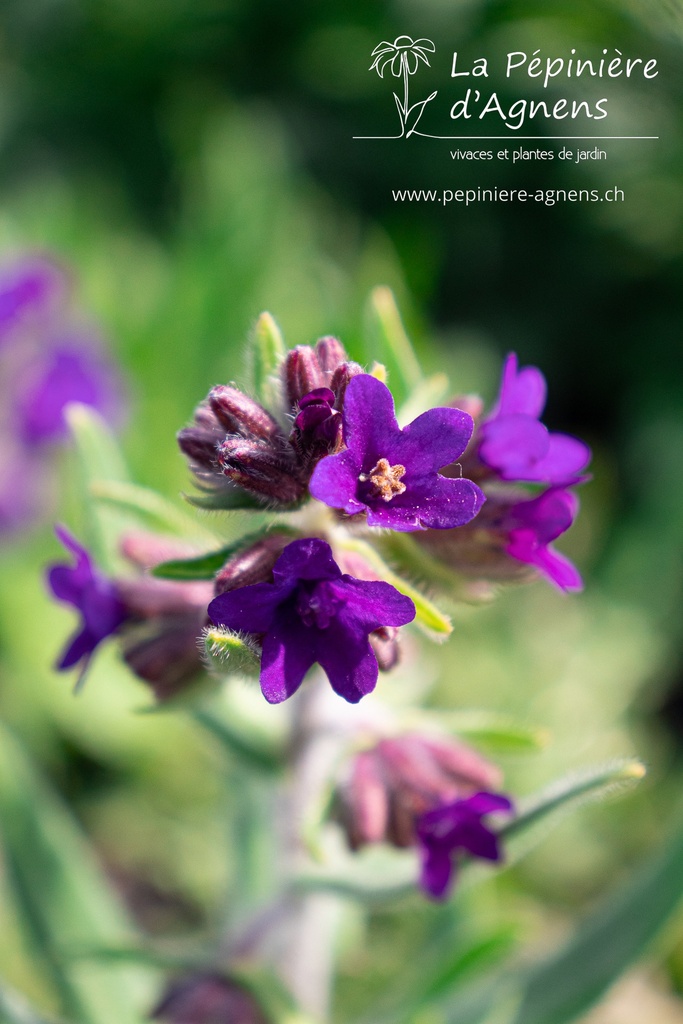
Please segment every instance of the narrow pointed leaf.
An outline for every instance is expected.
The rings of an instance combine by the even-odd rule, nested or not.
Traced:
[[[422,371],[416,355],[406,332],[392,291],[388,287],[380,286],[371,291],[368,310],[370,343],[369,353],[387,365],[391,389],[399,407],[422,380]]]
[[[134,933],[99,867],[92,851],[64,804],[32,767],[18,742],[5,730],[0,728],[0,842],[8,875],[8,888],[13,895],[36,965],[61,1002],[63,1016],[73,1024],[141,1024],[145,1000],[150,997],[149,977],[139,969],[123,968],[115,970],[79,967],[70,960],[67,950],[72,946],[132,940]]]
[[[156,566],[152,571],[152,575],[165,579],[180,580],[212,580],[228,559],[238,552],[257,542],[265,534],[265,530],[247,535],[232,543],[213,551],[188,559],[169,560]],[[291,533],[294,538],[295,532],[283,527],[277,531],[281,533]]]
[[[194,507],[208,511],[266,510],[267,504],[237,487],[225,487],[216,490],[196,493],[188,493],[183,495],[186,501]]]
[[[197,520],[190,517],[156,492],[152,490],[129,482],[109,480],[97,480],[90,484],[90,492],[98,503],[131,514],[144,523],[155,528],[185,536],[199,535],[212,536]]]
[[[283,751],[264,734],[256,731],[253,727],[242,720],[228,719],[207,708],[197,707],[191,711],[192,718],[204,729],[216,738],[223,746],[253,769],[269,772],[277,771],[283,765]]]
[[[91,489],[94,484],[103,481],[127,482],[128,478],[126,464],[117,442],[105,421],[93,408],[78,403],[71,403],[66,407],[65,416],[74,441],[80,466],[84,508],[86,520],[84,525],[88,547],[93,553],[98,564],[107,571],[114,572],[116,567],[117,538],[130,519],[118,510],[99,506],[93,499]]]
[[[264,312],[258,318],[250,340],[250,346],[253,372],[254,390],[260,402],[268,409],[276,413],[280,403],[279,380],[279,370],[286,353],[284,342],[279,327],[270,313]]]
[[[516,754],[535,753],[547,746],[551,736],[546,729],[526,725],[488,711],[475,710],[439,714],[439,724],[450,732],[497,753]]]

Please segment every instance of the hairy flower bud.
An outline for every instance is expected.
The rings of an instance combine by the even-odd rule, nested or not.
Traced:
[[[342,410],[347,387],[353,377],[363,373],[363,369],[358,363],[352,362],[344,362],[337,367],[332,375],[330,382],[330,387],[335,395],[335,408]]]
[[[400,650],[399,631],[391,627],[383,627],[369,635],[369,640],[381,671],[389,671],[397,665],[400,659]]]
[[[243,587],[272,580],[272,571],[275,563],[286,546],[292,541],[291,534],[272,532],[230,558],[216,576],[214,583],[214,592],[216,596]]]
[[[213,388],[209,394],[208,400],[212,410],[226,433],[267,440],[283,436],[277,422],[266,409],[237,389],[228,385],[220,385]]]
[[[341,342],[336,338],[332,336],[325,336],[317,341],[315,348],[315,353],[318,359],[322,372],[330,378],[339,365],[347,359],[345,350]]]
[[[313,349],[308,346],[299,346],[288,352],[284,362],[284,378],[286,393],[289,404],[292,409],[296,408],[303,397],[314,390],[325,386],[325,377],[318,358]]]
[[[250,990],[232,978],[216,973],[192,974],[176,981],[169,986],[161,1000],[150,1015],[153,1020],[161,1020],[171,1024],[268,1024],[267,1017]]]
[[[225,439],[218,449],[218,462],[224,475],[233,483],[247,491],[277,505],[286,506],[298,503],[305,495],[306,487],[299,476],[294,454],[286,449],[279,450],[264,441],[248,440],[234,435]]]
[[[191,461],[193,470],[198,469],[210,470],[215,472],[217,464],[217,446],[225,439],[225,432],[215,419],[210,410],[200,407],[195,414],[195,423],[188,427],[181,429],[176,436],[180,449]]]
[[[385,841],[399,847],[411,846],[415,841],[416,820],[427,811],[446,802],[468,796],[483,787],[499,785],[501,778],[500,770],[471,749],[447,739],[417,734],[405,734],[399,737],[383,739],[372,748],[355,755],[348,777],[338,790],[338,816],[352,850],[371,842]]]

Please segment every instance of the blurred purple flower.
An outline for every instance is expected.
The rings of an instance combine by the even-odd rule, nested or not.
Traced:
[[[550,488],[536,498],[516,504],[510,508],[507,516],[508,528],[508,541],[505,550],[508,555],[537,569],[562,591],[579,591],[584,587],[579,572],[569,560],[551,547],[551,543],[571,526],[578,512],[579,502],[574,494],[563,489]]]
[[[483,817],[494,812],[511,812],[513,808],[512,802],[505,796],[487,792],[480,792],[461,800],[456,800],[424,813],[417,821],[417,836],[422,856],[422,865],[420,885],[427,894],[437,900],[445,899],[454,881],[457,855],[462,852],[471,856],[492,861],[500,861],[502,857],[497,834],[481,822]]]
[[[151,1019],[167,1021],[171,1024],[267,1024],[267,1019],[255,996],[242,984],[231,978],[213,973],[203,973],[187,976],[170,984],[162,999],[150,1014]]]
[[[440,468],[456,461],[464,451],[472,435],[473,421],[468,414],[456,409],[436,408],[424,413],[401,431],[396,420],[393,399],[389,390],[381,381],[362,373],[351,380],[346,391],[343,413],[343,437],[347,448],[340,453],[326,457],[317,465],[310,483],[311,494],[322,502],[351,514],[366,512],[368,525],[386,527],[406,532],[429,528],[446,529],[466,524],[476,515],[484,500],[482,491],[469,479],[448,479],[437,472]]]
[[[536,482],[562,486],[580,482],[582,473],[590,461],[591,451],[582,441],[564,434],[549,432],[539,419],[545,405],[546,395],[546,383],[543,374],[535,367],[525,367],[519,370],[516,355],[511,352],[504,365],[497,407],[479,429],[479,458],[503,480]]]
[[[17,420],[21,439],[28,445],[33,446],[52,441],[62,441],[67,435],[67,427],[63,412],[70,402],[78,402],[94,408],[110,421],[117,419],[121,404],[121,389],[119,379],[110,362],[105,359],[89,338],[68,340],[42,352],[25,371],[22,388],[17,398]]]
[[[221,594],[209,604],[208,614],[214,624],[233,630],[262,635],[263,643],[260,678],[263,694],[270,703],[279,703],[293,694],[301,684],[308,669],[317,661],[326,673],[335,692],[351,703],[356,703],[376,686],[378,666],[368,635],[382,626],[403,626],[415,617],[414,603],[387,583],[362,581],[341,573],[328,544],[319,538],[296,540],[286,547],[273,567],[273,583],[259,583]]]
[[[96,648],[106,638],[116,632],[129,616],[115,584],[96,570],[89,554],[64,527],[57,526],[55,531],[59,540],[75,558],[75,565],[55,564],[49,568],[47,576],[48,585],[53,595],[59,600],[73,605],[81,614],[81,626],[66,647],[56,667],[60,670],[66,670],[80,663],[82,677]]]
[[[0,346],[10,339],[16,329],[33,321],[39,321],[55,311],[57,305],[66,295],[66,279],[58,267],[46,259],[37,257],[27,257],[6,266],[0,269]]]

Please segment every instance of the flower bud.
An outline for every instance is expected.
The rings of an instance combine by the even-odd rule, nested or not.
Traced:
[[[214,592],[216,596],[252,584],[271,581],[273,566],[286,546],[291,542],[292,538],[289,534],[274,532],[265,536],[254,544],[232,556],[214,578]]]
[[[277,505],[286,506],[299,502],[305,494],[306,487],[299,477],[294,455],[285,449],[280,452],[264,441],[249,440],[232,436],[226,438],[218,450],[218,462],[223,473],[231,482],[249,492]]]
[[[355,755],[348,778],[338,791],[338,816],[352,850],[370,842],[387,841],[398,847],[412,846],[415,841],[416,820],[425,812],[450,801],[466,797],[485,786],[497,786],[502,779],[499,769],[472,750],[451,740],[416,734],[405,734],[398,737],[381,740],[372,748]]]
[[[369,640],[381,671],[389,671],[397,665],[400,659],[399,631],[392,627],[383,627],[370,634]]]
[[[123,658],[137,676],[149,685],[158,701],[168,700],[180,693],[203,673],[204,669],[198,645],[201,629],[200,621],[184,615],[169,615],[130,631],[123,639]]]
[[[335,408],[342,411],[344,399],[347,387],[353,377],[364,372],[362,367],[358,363],[352,362],[344,362],[337,367],[332,376],[330,383],[330,387],[335,395]]]
[[[225,431],[196,425],[192,425],[179,431],[177,435],[178,444],[182,451],[196,467],[215,471],[217,463],[217,447],[225,437]]]
[[[336,338],[332,336],[325,336],[317,341],[315,348],[315,353],[317,357],[321,368],[323,372],[329,379],[340,364],[346,360],[347,356],[344,348],[341,342]]]
[[[251,991],[235,980],[217,973],[191,974],[172,983],[150,1016],[154,1020],[161,1020],[170,1024],[268,1024],[268,1019]]]
[[[269,412],[257,402],[244,394],[236,388],[226,385],[220,385],[213,388],[209,394],[208,399],[211,409],[227,434],[239,434],[245,437],[251,437],[267,440],[282,436],[279,425]]]
[[[304,396],[317,389],[325,386],[325,377],[317,356],[313,349],[308,346],[299,346],[288,352],[284,362],[284,379],[287,398],[292,409],[296,408]]]

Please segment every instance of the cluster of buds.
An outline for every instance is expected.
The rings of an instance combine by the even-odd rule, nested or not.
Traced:
[[[268,1018],[251,991],[238,981],[226,975],[215,973],[191,974],[172,982],[151,1014],[151,1019],[173,1024],[268,1024]]]
[[[347,386],[353,376],[361,372],[360,366],[349,361],[341,343],[333,337],[319,339],[315,347],[299,346],[288,353],[283,363],[281,387],[283,406],[276,416],[232,385],[216,385],[195,412],[193,424],[178,433],[178,444],[189,460],[198,485],[204,492],[226,498],[238,488],[268,508],[291,509],[304,501],[313,468],[324,457],[342,447],[342,426],[341,411]]]
[[[443,899],[452,885],[459,858],[464,854],[500,861],[501,853],[495,831],[482,823],[481,818],[495,811],[510,811],[513,805],[507,798],[490,790],[499,788],[502,780],[500,769],[470,748],[442,737],[408,733],[400,736],[381,739],[375,745],[356,754],[347,769],[347,776],[337,788],[337,816],[353,851],[367,844],[383,842],[402,848],[417,846],[422,858],[421,887],[433,899]]]

